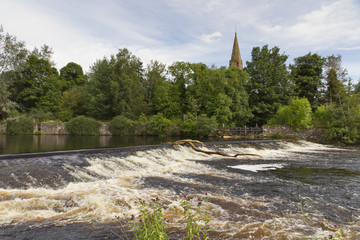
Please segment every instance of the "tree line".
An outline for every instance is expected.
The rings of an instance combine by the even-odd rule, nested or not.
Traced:
[[[29,51],[24,43],[0,28],[0,118],[4,121],[24,114],[38,121],[53,120],[69,121],[78,116],[84,116],[103,121],[109,121],[120,116],[122,120],[141,122],[145,118],[159,118],[183,125],[183,131],[196,132],[201,125],[199,121],[212,125],[223,126],[261,126],[265,124],[284,124],[299,128],[306,128],[313,125],[326,127],[330,129],[328,134],[330,139],[355,143],[359,139],[360,121],[360,83],[354,86],[342,65],[340,55],[324,57],[312,52],[294,59],[294,63],[287,65],[288,56],[277,47],[262,46],[252,48],[251,59],[243,70],[233,67],[210,67],[202,63],[176,62],[169,66],[154,60],[146,66],[127,49],[121,49],[116,53],[96,61],[90,68],[89,72],[85,74],[79,64],[71,62],[58,71],[52,59],[52,49],[46,45]],[[301,121],[301,117],[308,119],[302,123],[295,123],[291,117]],[[304,113],[298,117],[299,111]]]

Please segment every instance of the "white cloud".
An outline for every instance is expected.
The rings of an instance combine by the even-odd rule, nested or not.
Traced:
[[[359,50],[360,50],[360,46],[355,46],[353,47],[339,47],[338,50],[348,51]]]
[[[200,36],[200,38],[203,42],[207,43],[211,43],[219,41],[222,37],[223,36],[222,33],[217,31],[218,32],[216,32],[209,34],[204,34]]]
[[[290,39],[301,46],[307,45],[315,47],[318,49],[324,49],[333,47],[339,45],[350,45],[357,44],[360,40],[360,16],[359,18],[360,7],[351,0],[338,0],[327,5],[323,5],[320,9],[312,11],[310,13],[300,16],[297,23],[286,29],[285,35],[286,39]]]
[[[209,64],[226,65],[230,58],[235,24],[238,28],[238,38],[242,57],[247,61],[250,57],[251,47],[262,45],[279,46],[284,53],[291,55],[289,59],[303,55],[310,51],[322,54],[337,54],[342,51],[347,52],[349,57],[347,64],[359,58],[360,27],[360,5],[358,0],[323,0],[317,1],[309,0],[293,1],[279,0],[275,1],[263,0],[229,0],[225,2],[218,0],[156,0],[152,1],[140,0],[136,1],[98,0],[89,1],[83,0],[72,1],[18,0],[2,0],[0,6],[0,23],[4,25],[4,30],[26,42],[28,47],[38,47],[45,43],[55,50],[54,59],[59,69],[71,61],[81,64],[85,71],[98,59],[116,53],[118,49],[126,47],[145,63],[155,59],[170,65],[175,61],[203,62]]]

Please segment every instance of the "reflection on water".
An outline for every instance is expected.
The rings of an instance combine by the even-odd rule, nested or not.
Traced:
[[[32,135],[0,135],[0,154],[13,154],[22,153],[43,152],[67,150],[84,149],[103,148],[120,147],[131,146],[146,145],[159,144],[178,139],[174,138],[165,138],[150,136],[81,136],[59,135],[46,135],[42,136]]]

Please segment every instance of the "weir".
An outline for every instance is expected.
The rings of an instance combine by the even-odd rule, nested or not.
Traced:
[[[0,154],[0,160],[10,159],[27,158],[36,158],[41,157],[58,156],[63,155],[82,154],[103,153],[126,152],[142,151],[151,149],[166,148],[170,148],[172,144],[158,144],[156,145],[151,145],[135,146],[125,147],[103,148],[90,149],[70,150],[63,151],[41,152],[32,153],[10,154]],[[255,142],[259,143],[283,141],[287,141],[284,139],[280,140],[248,140],[226,141],[206,142],[203,144],[210,146],[220,144],[250,143]]]
[[[131,148],[82,150],[41,155],[29,157],[11,158],[2,158],[0,164],[0,239],[70,239],[106,239],[117,239],[113,232],[119,235],[123,234],[117,216],[124,220],[134,214],[138,214],[136,201],[149,201],[158,196],[164,205],[164,213],[170,227],[178,234],[172,239],[180,239],[184,226],[180,209],[181,198],[183,194],[189,195],[192,203],[196,205],[206,192],[210,193],[207,205],[211,210],[210,235],[210,239],[279,239],[283,238],[298,239],[303,236],[303,232],[313,237],[327,236],[333,231],[326,227],[335,223],[341,228],[347,239],[358,239],[360,230],[360,196],[360,151],[356,149],[346,149],[301,141],[228,141],[207,143],[203,149],[209,151],[220,151],[230,155],[238,153],[260,154],[262,158],[251,156],[228,157],[204,154],[183,146],[172,148],[165,144]],[[300,209],[300,201],[304,198],[310,199],[312,207],[304,209],[315,217],[310,220],[304,217]]]

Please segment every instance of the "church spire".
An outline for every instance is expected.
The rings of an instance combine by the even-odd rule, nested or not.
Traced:
[[[239,69],[243,69],[243,65],[240,53],[240,51],[237,38],[237,33],[235,29],[235,35],[233,47],[232,52],[231,59],[229,63],[229,67],[238,67]]]

